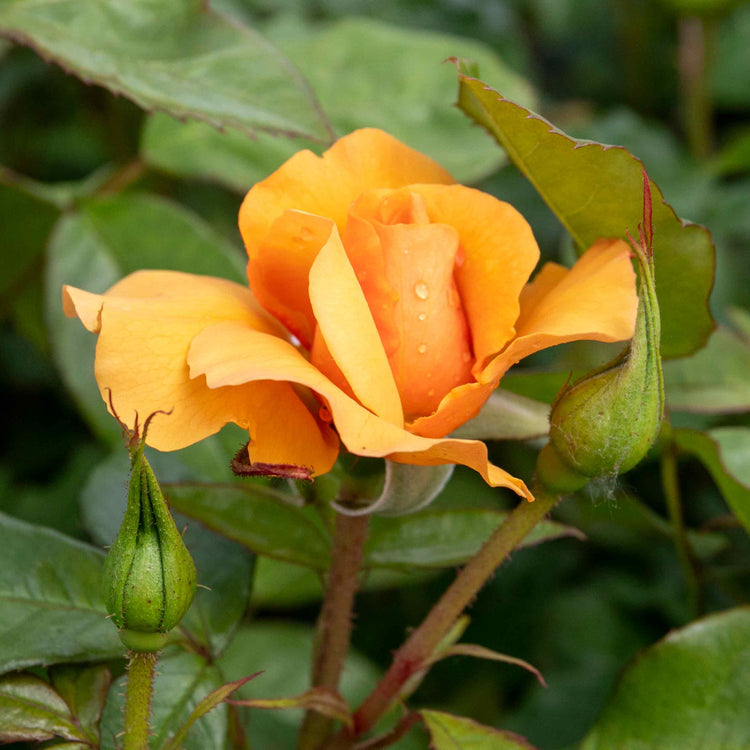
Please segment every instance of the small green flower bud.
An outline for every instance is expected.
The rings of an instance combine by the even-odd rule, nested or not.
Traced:
[[[549,490],[560,493],[573,491],[583,486],[591,478],[616,475],[630,470],[644,457],[657,435],[663,413],[663,386],[660,353],[660,329],[659,312],[653,280],[653,263],[650,242],[650,196],[645,210],[648,238],[641,231],[641,244],[634,246],[640,270],[639,305],[634,335],[628,350],[600,370],[583,378],[561,392],[553,405],[550,417],[550,443],[541,451],[537,464],[537,477]]]
[[[196,589],[196,570],[192,559],[173,520],[155,476],[143,453],[142,444],[134,453],[129,487],[127,508],[119,534],[106,559],[104,570],[104,591],[107,610],[120,631],[121,639],[131,650],[158,650],[163,644],[167,633],[179,623],[191,604]]]

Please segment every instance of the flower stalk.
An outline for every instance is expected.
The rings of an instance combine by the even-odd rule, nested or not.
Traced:
[[[123,746],[123,750],[148,750],[148,741],[150,730],[150,714],[155,666],[158,658],[158,652],[143,652],[129,651],[128,675],[126,691],[124,726],[125,730]]]
[[[369,519],[368,515],[354,516],[336,513],[332,558],[323,605],[318,620],[315,646],[312,665],[312,686],[337,692],[350,640],[354,599],[357,587]],[[317,750],[330,734],[332,719],[309,709],[301,727],[298,746],[300,750]]]

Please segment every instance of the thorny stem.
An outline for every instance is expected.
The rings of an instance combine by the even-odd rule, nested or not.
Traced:
[[[710,155],[712,147],[712,106],[708,83],[712,41],[714,30],[713,21],[699,17],[687,16],[680,19],[678,28],[679,48],[679,67],[683,114],[685,131],[692,155],[699,159],[703,159]]]
[[[353,606],[368,527],[368,516],[349,516],[338,513],[336,517],[331,566],[329,572],[324,601],[318,620],[312,667],[312,685],[337,692],[340,678],[349,645],[351,631]],[[302,750],[318,750],[331,732],[332,719],[313,711],[308,711],[300,731],[298,747]]]
[[[355,714],[353,731],[342,730],[327,750],[337,750],[350,747],[355,739],[371,729],[386,712],[410,677],[422,668],[459,617],[498,567],[558,502],[559,496],[551,494],[537,485],[534,490],[535,502],[521,502],[478,552],[461,571],[422,623],[411,635],[396,653],[390,668]]]
[[[668,511],[673,529],[673,536],[677,554],[682,568],[686,586],[690,611],[694,618],[699,615],[700,601],[700,588],[695,563],[688,538],[683,516],[677,464],[677,451],[672,435],[671,425],[665,420],[662,429],[662,434],[666,439],[664,447],[660,455],[660,462],[662,486]]]
[[[123,750],[148,750],[148,742],[150,730],[150,718],[151,700],[155,665],[158,658],[158,652],[134,652],[129,652],[128,675],[126,691],[124,722],[125,730]]]

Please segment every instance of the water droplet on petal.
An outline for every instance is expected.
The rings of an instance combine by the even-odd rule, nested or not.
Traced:
[[[424,343],[423,343],[419,345],[417,349],[418,353],[422,354],[426,353],[428,346]]]
[[[421,321],[425,321],[427,317],[426,313],[420,313],[418,316],[418,320]]]
[[[470,362],[472,358],[471,354],[467,352],[463,352],[462,357],[464,362]]]
[[[434,396],[435,392],[435,390],[433,389],[429,389],[427,393],[427,396],[430,397]]]
[[[429,288],[426,283],[422,281],[415,284],[414,288],[414,292],[416,296],[420,299],[424,300],[428,299],[430,292]]]
[[[313,234],[312,230],[307,227],[303,227],[300,231],[300,235],[301,239],[307,242],[313,238]]]

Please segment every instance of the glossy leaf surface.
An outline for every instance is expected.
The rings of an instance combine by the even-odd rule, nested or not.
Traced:
[[[750,682],[747,677],[750,666],[750,609],[738,608],[702,619],[670,634],[635,660],[624,674],[610,703],[582,746],[582,750],[611,750],[616,747],[640,750],[742,750],[750,744],[750,724],[747,720],[747,706],[750,699]]]
[[[475,78],[459,73],[459,106],[471,117],[490,132],[505,149],[509,157],[530,181],[570,234],[580,250],[585,250],[601,237],[625,237],[628,230],[635,237],[642,219],[642,163],[623,148],[573,139],[533,112],[504,98],[496,91]],[[707,302],[713,285],[714,250],[708,231],[703,227],[680,220],[652,180],[654,247],[656,284],[662,323],[662,355],[668,358],[686,356],[704,346],[714,326]]]
[[[113,625],[107,618],[100,592],[103,555],[99,550],[51,530],[21,522],[0,514],[0,548],[3,559],[0,565],[0,671],[6,671],[30,666],[113,658],[122,655],[124,651]]]
[[[467,509],[432,511],[390,519],[373,519],[369,536],[365,548],[365,565],[372,567],[390,567],[403,569],[429,567],[452,567],[463,563],[473,556],[495,530],[507,518],[508,513],[499,511]],[[543,521],[536,526],[525,539],[521,546],[531,546],[547,540],[569,536],[582,536],[577,530],[552,521]]]
[[[123,4],[113,0],[44,0],[32,3],[10,0],[0,7],[0,32],[30,46],[83,79],[103,85],[115,93],[125,95],[144,109],[161,109],[177,116],[198,118],[220,127],[233,127],[252,134],[256,129],[308,136],[325,140],[329,138],[325,123],[309,87],[294,66],[266,40],[249,27],[231,22],[197,0],[165,0],[155,3],[144,0]]]
[[[533,746],[521,737],[510,732],[502,731],[482,725],[470,719],[439,711],[423,710],[420,713],[430,733],[430,747],[434,750],[454,750],[458,748],[469,750],[534,750]]]

